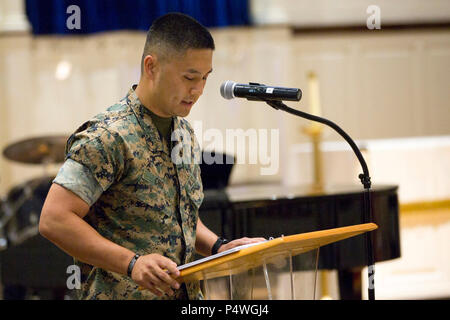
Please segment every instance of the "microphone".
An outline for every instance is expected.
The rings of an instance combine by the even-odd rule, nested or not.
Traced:
[[[300,101],[302,94],[301,90],[297,88],[291,88],[268,86],[258,83],[240,84],[233,81],[227,80],[222,84],[220,88],[220,92],[223,98],[228,99],[232,99],[237,97],[244,98],[248,100],[259,101],[275,100],[276,101]]]

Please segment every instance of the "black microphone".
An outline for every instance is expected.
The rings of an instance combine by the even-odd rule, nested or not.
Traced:
[[[301,99],[302,93],[300,89],[296,88],[291,88],[268,86],[258,83],[240,84],[233,81],[227,80],[221,85],[220,90],[222,97],[226,99],[232,99],[238,97],[245,98],[249,100],[258,101],[276,100],[277,101],[298,101]]]

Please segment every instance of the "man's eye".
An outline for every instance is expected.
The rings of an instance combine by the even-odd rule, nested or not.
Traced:
[[[190,78],[186,76],[184,76],[185,78],[186,79],[190,81],[194,80],[194,78]]]

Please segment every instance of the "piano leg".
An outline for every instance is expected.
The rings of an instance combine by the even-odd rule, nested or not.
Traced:
[[[362,284],[361,279],[361,274],[362,268],[355,268],[349,269],[338,270],[338,276],[340,299],[343,300],[362,300],[362,292],[361,288]]]

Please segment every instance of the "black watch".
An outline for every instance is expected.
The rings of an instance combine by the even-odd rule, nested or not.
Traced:
[[[139,254],[135,254],[135,255],[131,260],[128,266],[127,273],[128,276],[131,277],[132,271],[135,264],[137,260],[140,256]]]
[[[219,248],[224,244],[228,243],[228,240],[227,240],[223,238],[219,237],[213,246],[212,245],[211,254],[213,255],[217,254]]]

